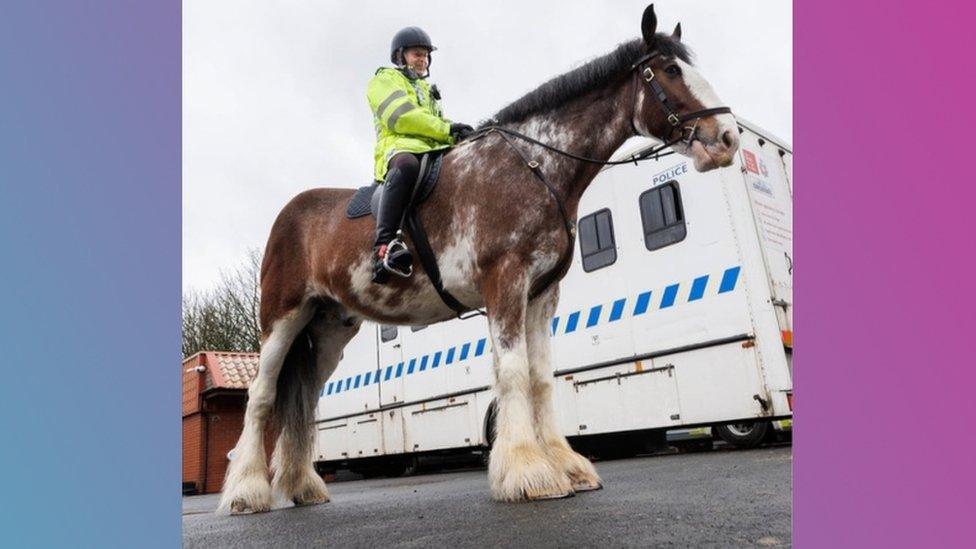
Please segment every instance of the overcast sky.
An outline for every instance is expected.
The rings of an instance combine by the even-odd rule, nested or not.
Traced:
[[[430,80],[441,88],[445,116],[474,125],[546,80],[640,35],[640,17],[648,2],[630,0],[613,2],[497,0],[491,2],[395,1],[349,2],[208,0],[183,3],[183,288],[206,289],[217,281],[219,269],[238,265],[249,248],[262,248],[277,212],[294,194],[311,187],[359,187],[371,181],[374,137],[371,114],[365,99],[365,86],[377,67],[387,65],[391,35],[404,26],[417,25],[428,31],[439,50],[434,53]],[[733,112],[792,143],[792,5],[788,0],[659,0],[654,3],[660,30],[669,32],[681,21],[684,41],[694,50],[698,67]]]

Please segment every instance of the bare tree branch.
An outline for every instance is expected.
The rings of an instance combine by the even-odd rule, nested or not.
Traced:
[[[182,350],[184,358],[203,350],[212,350],[242,352],[257,352],[260,347],[260,334],[259,311],[261,252],[252,248],[241,263],[229,270],[221,270],[220,279],[216,286],[208,291],[189,291],[182,298],[182,321],[183,327]]]

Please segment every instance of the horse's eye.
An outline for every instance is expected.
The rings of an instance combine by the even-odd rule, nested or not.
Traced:
[[[674,76],[681,76],[681,70],[679,66],[675,64],[671,64],[673,65],[669,65],[665,68],[665,72],[669,75]]]

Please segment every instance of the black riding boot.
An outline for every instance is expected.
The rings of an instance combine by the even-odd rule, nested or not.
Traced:
[[[374,267],[373,282],[381,284],[388,282],[391,272],[384,264],[384,260],[398,273],[402,274],[411,272],[412,256],[406,246],[397,246],[389,252],[390,256],[386,258],[388,245],[394,239],[419,169],[419,165],[413,155],[407,155],[409,158],[400,158],[406,155],[397,155],[391,162],[391,166],[386,178],[378,206],[376,236],[373,249]]]

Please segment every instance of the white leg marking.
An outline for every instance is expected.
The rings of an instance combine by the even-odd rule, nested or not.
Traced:
[[[571,482],[566,475],[554,467],[538,442],[533,425],[533,414],[524,321],[522,314],[516,336],[512,337],[510,326],[506,334],[498,318],[491,319],[490,323],[494,346],[498,414],[496,418],[496,436],[489,463],[489,478],[493,498],[503,501],[514,501],[563,497],[572,494]]]
[[[551,342],[549,334],[549,326],[556,307],[558,296],[558,289],[551,289],[529,304],[527,319],[527,334],[531,381],[531,392],[534,415],[535,432],[539,442],[556,469],[561,471],[570,478],[574,491],[584,491],[598,489],[602,486],[601,480],[592,464],[589,460],[572,449],[558,427],[553,401],[552,391],[553,381],[551,359]]]

